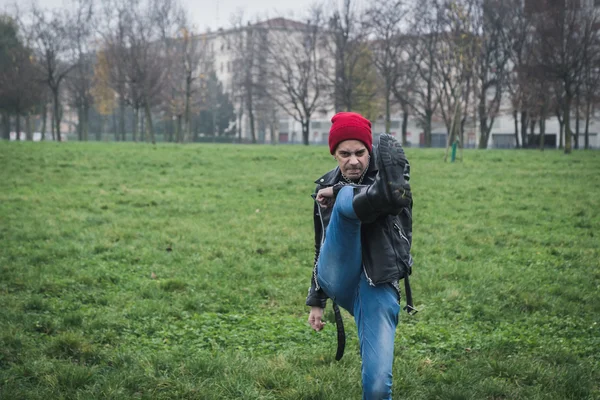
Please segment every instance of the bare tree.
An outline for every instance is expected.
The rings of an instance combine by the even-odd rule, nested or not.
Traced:
[[[525,105],[525,100],[527,96],[527,89],[529,81],[528,66],[531,55],[529,50],[530,46],[531,23],[530,18],[526,15],[524,5],[521,0],[506,0],[505,4],[508,12],[503,28],[503,37],[504,47],[508,53],[509,58],[505,83],[506,89],[509,95],[512,107],[515,127],[515,136],[516,148],[520,147],[519,142],[519,114],[521,117],[521,121],[527,126],[527,113]],[[526,147],[527,143],[526,129],[521,128],[521,146]]]
[[[192,137],[192,114],[196,114],[200,111],[201,103],[201,96],[206,95],[202,91],[202,80],[207,77],[213,69],[213,58],[207,44],[206,35],[194,35],[188,23],[184,21],[182,27],[174,38],[166,38],[169,48],[168,53],[173,62],[167,74],[163,92],[163,104],[167,116],[175,121],[176,141],[184,142]]]
[[[545,9],[532,15],[534,21],[536,32],[534,39],[535,47],[536,63],[549,81],[555,80],[560,83],[562,95],[562,115],[564,120],[565,134],[565,142],[564,153],[569,154],[572,148],[572,134],[570,121],[572,104],[583,80],[585,68],[590,58],[591,43],[598,40],[598,32],[599,26],[595,12],[591,12],[577,0],[566,0],[547,4]]]
[[[464,124],[468,115],[467,111],[470,104],[470,96],[473,90],[474,76],[475,55],[478,44],[478,38],[474,32],[473,19],[475,4],[471,1],[460,2],[448,1],[443,4],[442,33],[438,56],[439,61],[436,65],[436,72],[439,82],[437,89],[440,113],[445,123],[448,133],[446,148],[446,159],[450,145],[457,138],[463,143],[463,136]]]
[[[319,69],[320,65],[324,65],[320,30],[322,14],[319,9],[312,9],[311,17],[306,24],[302,24],[278,18],[270,27],[270,37],[268,58],[269,76],[268,93],[281,109],[302,125],[302,138],[305,145],[309,145],[309,137],[310,121],[314,112],[321,107],[323,99],[322,92],[325,83]]]
[[[32,140],[32,134],[29,119],[31,113],[44,97],[44,89],[37,78],[38,66],[34,63],[31,50],[27,48],[18,35],[18,28],[16,23],[11,17],[0,15],[0,62],[0,110],[2,114],[2,136],[5,140],[10,138],[10,115],[14,115],[16,119],[16,129],[17,141],[20,137],[21,129],[21,116],[25,115],[26,121],[26,136],[28,140]]]
[[[494,120],[498,116],[507,78],[507,68],[510,54],[505,40],[504,31],[509,15],[506,3],[501,0],[476,0],[473,10],[473,32],[478,39],[475,51],[474,70],[476,82],[475,86],[478,99],[478,112],[480,132],[479,148],[487,148],[491,130]]]
[[[396,61],[398,73],[395,84],[392,88],[392,92],[402,111],[402,143],[404,146],[408,145],[407,134],[408,118],[412,111],[411,104],[415,104],[414,98],[415,96],[414,92],[419,84],[417,80],[418,72],[417,66],[410,57],[410,50],[415,39],[412,35],[405,34],[401,36],[399,45],[402,49]]]
[[[584,116],[585,120],[584,137],[584,149],[589,149],[589,128],[590,122],[593,112],[593,107],[600,102],[600,48],[599,43],[595,42],[591,44],[589,51],[590,56],[585,66],[583,77],[582,88],[581,88],[584,101]]]
[[[115,118],[114,112],[116,108],[117,96],[117,92],[110,87],[110,76],[111,70],[107,62],[106,52],[102,49],[96,53],[96,62],[94,66],[94,75],[92,79],[92,84],[91,93],[93,97],[96,111],[102,116],[102,122],[101,127],[96,133],[96,140],[100,140],[108,121],[109,116],[113,114],[113,122]],[[119,140],[119,134],[115,124],[114,131],[116,140]]]
[[[113,71],[109,74],[112,87],[120,96],[121,115],[123,115],[125,103],[134,109],[133,138],[137,141],[137,133],[140,120],[140,111],[144,114],[147,133],[150,141],[155,144],[152,109],[160,103],[162,88],[166,81],[165,77],[170,66],[170,61],[165,51],[164,43],[161,39],[162,30],[165,24],[164,16],[161,12],[161,3],[153,0],[143,1],[138,0],[132,1],[116,0],[105,8],[105,12],[108,29],[104,31],[103,39],[109,67]],[[142,140],[145,140],[146,131],[142,131]]]
[[[66,82],[68,90],[71,95],[71,102],[78,111],[78,136],[79,140],[88,140],[89,122],[89,112],[93,102],[93,97],[91,92],[93,81],[93,73],[95,58],[94,50],[92,44],[92,30],[93,4],[92,0],[73,0],[72,7],[73,12],[71,16],[71,28],[68,33],[71,35],[71,42],[75,52],[76,62],[75,67]]]
[[[374,4],[367,12],[368,19],[367,23],[372,33],[373,45],[373,62],[376,67],[383,82],[383,90],[385,105],[385,126],[386,132],[390,132],[391,122],[391,109],[392,95],[397,86],[399,80],[401,75],[406,72],[401,67],[403,45],[401,27],[404,19],[407,14],[407,10],[401,1],[397,0],[377,0]]]
[[[432,119],[439,103],[436,91],[438,83],[436,72],[438,61],[441,38],[442,8],[438,0],[424,0],[417,3],[412,10],[410,19],[412,23],[409,29],[412,34],[408,41],[407,56],[414,63],[415,71],[415,82],[409,103],[410,107],[414,112],[424,130],[424,143],[425,147],[431,147],[431,141]]]
[[[169,117],[174,116],[177,122],[176,130],[177,134],[177,141],[184,142],[192,138],[192,112],[198,112],[200,98],[199,94],[200,86],[200,79],[207,76],[213,68],[213,57],[208,48],[205,35],[195,35],[193,26],[189,21],[183,9],[176,0],[153,0],[157,23],[164,46],[164,51],[167,56],[167,60],[171,60],[168,70],[167,82],[164,86]]]
[[[128,102],[127,71],[127,51],[126,34],[130,21],[130,17],[127,7],[127,3],[122,0],[109,0],[103,3],[100,33],[102,37],[102,63],[99,63],[99,69],[96,74],[99,83],[102,87],[113,89],[118,98],[119,119],[118,124],[118,131],[115,136],[116,140],[126,141],[125,122],[125,113]]]
[[[242,118],[245,113],[247,115],[252,144],[257,142],[256,127],[256,106],[260,93],[265,92],[262,87],[263,83],[259,81],[260,70],[264,67],[264,63],[259,63],[260,50],[261,42],[264,38],[264,29],[258,24],[251,25],[250,23],[244,26],[243,19],[243,14],[240,13],[233,16],[231,23],[232,27],[226,38],[228,47],[233,51],[232,74],[232,85],[233,97],[239,107],[237,114],[239,119],[238,126],[241,141]]]
[[[328,23],[327,29],[323,29],[325,51],[333,56],[333,67],[324,76],[329,86],[329,92],[334,104],[335,112],[346,111],[360,111],[367,115],[366,110],[373,101],[377,94],[377,87],[374,83],[374,79],[368,66],[371,62],[369,47],[369,33],[364,20],[360,16],[356,3],[351,0],[344,0],[340,7],[337,2],[331,1],[327,9],[333,12],[327,17]]]
[[[47,85],[51,92],[53,103],[53,122],[57,140],[61,142],[61,122],[62,118],[61,95],[62,85],[67,77],[77,65],[77,60],[70,34],[72,27],[67,15],[61,10],[46,11],[39,8],[34,4],[31,9],[28,22],[22,22],[26,28],[28,38],[36,56],[39,60],[39,79]]]

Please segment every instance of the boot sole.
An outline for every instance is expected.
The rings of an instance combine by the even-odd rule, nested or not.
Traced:
[[[403,192],[402,184],[404,183],[404,169],[407,163],[405,154],[399,142],[391,136],[387,134],[381,134],[379,141],[379,157],[377,161],[378,165],[379,173],[382,174],[383,181],[387,184],[386,189],[391,199],[398,199],[399,202]]]

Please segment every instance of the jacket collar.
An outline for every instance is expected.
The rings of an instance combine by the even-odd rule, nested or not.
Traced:
[[[339,167],[336,167],[317,179],[314,183],[324,186],[331,186],[339,182],[343,179]],[[366,176],[370,176],[375,174],[378,170],[373,156],[372,154]]]

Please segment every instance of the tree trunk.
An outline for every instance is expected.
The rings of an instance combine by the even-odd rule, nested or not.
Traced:
[[[219,131],[217,124],[217,106],[215,105],[211,113],[212,121],[212,132],[213,142],[215,142],[218,135]]]
[[[139,126],[140,140],[142,142],[146,142],[148,139],[146,128],[146,124],[145,122],[146,120],[144,116],[145,111],[145,107],[142,107],[138,116],[140,127]]]
[[[565,143],[564,154],[571,154],[571,136],[572,136],[570,128],[570,108],[572,99],[570,94],[566,93],[565,97],[564,108],[564,114],[565,136]]]
[[[386,97],[385,102],[385,132],[389,134],[390,134],[391,128],[391,113],[390,90],[391,92],[389,83],[386,83],[385,94]]]
[[[488,124],[488,118],[486,108],[487,96],[487,92],[483,89],[478,97],[479,99],[478,109],[480,129],[480,136],[478,148],[481,149],[487,149],[489,140],[489,134],[491,130],[491,122],[489,127]]]
[[[302,140],[304,145],[309,145],[309,120],[301,122],[302,136]]]
[[[528,123],[527,118],[527,112],[522,110],[521,115],[521,143],[523,148],[528,148],[527,131],[527,127]]]
[[[539,121],[540,137],[539,144],[541,152],[542,151],[544,150],[545,146],[545,118],[543,117],[541,117]]]
[[[2,111],[1,115],[2,119],[2,138],[6,140],[10,140],[10,117],[7,111]]]
[[[591,101],[587,101],[586,104],[586,109],[585,116],[586,120],[585,124],[584,141],[584,149],[587,150],[589,149],[589,127],[591,112]]]
[[[19,112],[17,112],[15,117],[16,119],[15,123],[16,127],[15,131],[16,135],[16,141],[20,141],[21,139],[21,118]]]
[[[240,104],[237,118],[236,127],[238,134],[238,143],[242,143],[242,126],[243,114],[244,110],[243,97],[241,97],[240,100]]]
[[[454,112],[451,121],[448,137],[445,155],[443,160],[446,162],[450,146],[452,145],[456,137],[458,132],[461,128],[459,122],[463,122],[461,117],[462,111],[460,105],[460,100],[457,98]]]
[[[112,128],[114,136],[114,140],[117,141],[119,141],[119,131],[117,123],[117,117],[116,113],[113,113],[112,118]]]
[[[186,87],[185,108],[185,134],[187,138],[191,138],[191,127],[190,106],[192,93],[191,92],[192,77],[187,75],[186,83]]]
[[[253,144],[257,143],[255,128],[254,115],[254,111],[252,105],[252,97],[251,92],[248,96],[247,101],[247,110],[249,118],[250,129],[251,135],[251,139]]]
[[[124,100],[121,99],[119,103],[119,131],[117,135],[116,136],[118,142],[118,138],[119,134],[121,135],[121,139],[123,142],[126,141],[125,124],[125,104]]]
[[[270,121],[269,126],[271,139],[271,143],[272,145],[276,145],[277,143],[277,134],[276,136],[277,131],[275,122],[274,118],[276,117],[273,117]]]
[[[25,124],[26,140],[29,141],[33,141],[33,135],[31,127],[31,119],[30,114],[28,111],[25,116]]]
[[[152,144],[155,145],[156,143],[154,131],[153,126],[152,116],[150,108],[150,107],[146,102],[145,107],[145,111],[147,124],[147,128],[149,139],[150,139]]]
[[[579,93],[576,98],[576,122],[574,140],[574,147],[575,149],[579,149],[579,144],[580,124],[580,98]]]
[[[184,135],[182,131],[182,115],[177,115],[177,122],[176,127],[177,139],[178,143],[184,143]]]
[[[41,140],[44,141],[46,140],[46,135],[47,115],[47,103],[44,101],[42,105],[42,119],[41,136]]]
[[[403,106],[403,110],[402,131],[402,143],[403,147],[408,145],[407,138],[407,129],[409,112],[407,106]]]
[[[139,108],[135,107],[137,108],[134,108],[134,112],[133,131],[133,141],[136,142],[137,142],[137,136],[139,124]]]
[[[52,111],[51,114],[51,137],[54,142],[56,140],[55,133],[55,124],[54,120],[55,116],[54,115],[54,111]]]
[[[78,105],[77,110],[78,121],[76,131],[77,129],[77,137],[78,141],[82,141],[82,118],[83,120],[82,113],[82,107]]]
[[[424,143],[425,147],[430,148],[432,145],[432,130],[431,125],[433,112],[429,109],[425,111],[425,117],[424,138]]]
[[[60,111],[59,94],[58,89],[57,89],[53,91],[54,103],[54,118],[55,128],[56,140],[59,142],[63,141],[62,140],[60,128],[61,118]]]
[[[89,137],[89,105],[85,104],[83,107],[82,113],[83,121],[82,131],[83,139],[84,141],[88,141]]]
[[[520,148],[519,143],[519,133],[518,116],[518,112],[515,108],[515,110],[513,110],[513,115],[515,131],[514,133],[515,135],[515,144],[517,149]]]
[[[481,111],[485,109],[485,98],[480,98],[479,110],[480,120],[480,138],[478,148],[481,149],[487,149],[488,145],[489,137],[489,133],[491,126],[488,127],[487,121],[487,117],[484,112]]]

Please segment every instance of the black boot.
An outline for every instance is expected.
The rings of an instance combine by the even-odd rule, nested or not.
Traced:
[[[379,138],[379,144],[375,150],[375,159],[378,170],[374,183],[368,186],[356,187],[354,191],[353,208],[361,222],[370,223],[382,215],[396,215],[412,201],[410,189],[410,185],[404,180],[404,173],[407,162],[404,152],[400,144],[391,135],[383,134]]]

